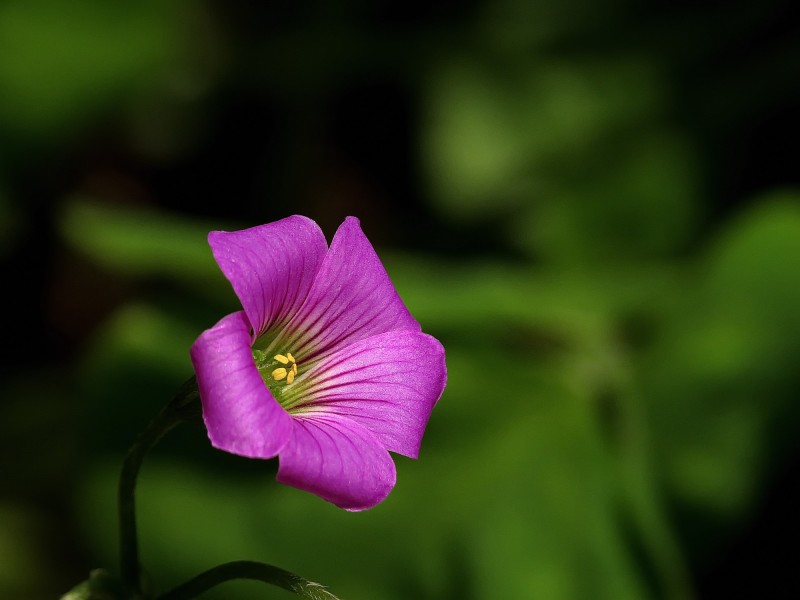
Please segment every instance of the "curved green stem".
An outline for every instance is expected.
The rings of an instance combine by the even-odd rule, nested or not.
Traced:
[[[158,597],[157,600],[187,600],[194,598],[221,583],[237,579],[246,579],[259,581],[277,586],[309,600],[339,600],[336,596],[326,590],[322,585],[312,582],[290,572],[267,564],[253,561],[233,561],[212,568]]]
[[[192,419],[200,413],[199,395],[197,391],[196,379],[192,376],[179,390],[173,399],[156,417],[139,436],[129,450],[124,460],[119,480],[118,495],[120,557],[120,573],[122,582],[138,596],[142,596],[142,590],[135,509],[135,491],[137,478],[144,456],[166,433],[185,420]]]

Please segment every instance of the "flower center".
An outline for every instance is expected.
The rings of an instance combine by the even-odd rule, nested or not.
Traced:
[[[303,400],[305,387],[303,382],[297,380],[298,372],[297,360],[291,352],[286,351],[273,355],[274,349],[269,352],[257,349],[252,349],[252,353],[256,367],[265,385],[284,409],[288,410]]]
[[[278,354],[273,357],[275,361],[285,366],[278,367],[271,372],[272,377],[275,382],[285,380],[286,385],[292,384],[298,371],[296,361],[292,354],[290,352],[286,352],[286,354]]]
[[[274,350],[268,354],[266,351],[253,348],[253,359],[264,383],[272,392],[275,397],[280,401],[297,376],[297,359],[293,356],[291,352],[284,352],[280,354],[272,354]]]

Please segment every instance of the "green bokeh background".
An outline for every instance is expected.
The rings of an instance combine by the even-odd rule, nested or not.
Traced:
[[[800,128],[800,20],[793,2],[635,2],[628,0],[307,3],[289,6],[146,0],[123,6],[99,0],[6,0],[0,4],[0,243],[6,312],[0,392],[0,598],[56,598],[98,566],[116,568],[115,485],[125,448],[191,372],[187,350],[196,336],[238,305],[205,244],[208,230],[248,227],[300,212],[317,220],[330,237],[346,214],[357,215],[413,315],[448,349],[449,385],[432,417],[418,462],[398,457],[398,486],[384,503],[366,513],[346,514],[316,497],[274,482],[275,461],[250,461],[211,449],[201,428],[184,427],[169,436],[145,462],[139,493],[143,562],[162,591],[219,562],[245,558],[270,562],[326,584],[344,599],[598,599],[763,597],[800,591],[782,542],[800,534],[792,482],[799,472],[800,196],[796,143]],[[235,583],[207,595],[219,599],[290,597],[256,583]],[[408,377],[426,377],[425,363]]]

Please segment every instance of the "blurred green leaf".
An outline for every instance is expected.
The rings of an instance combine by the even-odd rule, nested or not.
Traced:
[[[170,373],[177,372],[190,366],[188,359],[188,349],[196,336],[196,332],[192,326],[181,319],[180,315],[168,313],[156,307],[140,304],[131,304],[121,308],[109,320],[95,338],[86,356],[86,364],[101,372],[116,364],[127,364],[149,370],[156,366]],[[95,366],[95,361],[102,363]]]
[[[707,292],[710,296],[725,297],[726,304],[731,303],[762,325],[770,328],[777,338],[793,338],[800,327],[800,216],[800,192],[794,191],[773,192],[756,200],[751,210],[739,216],[724,233],[712,250],[708,275]]]
[[[0,90],[0,124],[5,129],[25,134],[27,142],[34,136],[50,136],[67,129],[99,110],[110,109],[122,96],[166,64],[176,51],[170,3],[150,1],[121,5],[112,5],[100,0],[77,0],[65,3],[54,0],[6,0],[0,6]]]
[[[35,530],[39,527],[33,510],[23,507],[5,503],[0,503],[0,593],[5,597],[15,597],[23,591],[35,586],[37,578],[42,576],[37,570],[38,555],[41,549],[37,547]]]
[[[800,327],[796,316],[800,300],[800,212],[797,197],[786,193],[757,203],[728,227],[713,246],[702,271],[700,283],[688,286],[667,322],[665,333],[643,364],[643,394],[648,400],[651,426],[674,493],[691,507],[728,519],[738,518],[752,508],[758,488],[769,474],[766,470],[774,451],[793,442],[800,415],[795,403],[798,380],[796,357],[800,351]]]
[[[694,153],[684,137],[667,131],[651,131],[613,144],[604,152],[581,164],[556,170],[540,199],[531,210],[515,219],[511,228],[514,241],[520,247],[555,264],[596,264],[606,262],[640,262],[649,257],[674,256],[685,248],[698,222],[698,178]]]
[[[476,219],[503,210],[525,208],[539,198],[550,182],[553,164],[572,166],[569,176],[578,174],[584,161],[593,160],[593,153],[607,153],[611,134],[624,134],[651,119],[657,111],[660,84],[652,66],[640,61],[625,59],[563,62],[541,59],[517,66],[505,64],[500,69],[495,65],[454,60],[442,65],[430,79],[426,136],[422,147],[428,178],[435,200],[447,215],[457,219]]]
[[[178,387],[193,373],[188,350],[201,329],[187,319],[188,309],[173,308],[169,309],[141,303],[121,307],[93,337],[80,366],[80,393],[83,400],[82,428],[86,443],[100,458],[114,454],[121,461],[124,451],[133,441],[135,437],[177,391]]]
[[[571,337],[582,337],[585,333],[608,327],[613,317],[637,310],[658,311],[659,307],[669,306],[675,287],[682,281],[680,269],[669,264],[626,265],[599,265],[589,272],[542,267],[538,268],[491,261],[436,261],[422,257],[384,252],[382,257],[394,284],[416,318],[428,329],[443,331],[453,330],[460,336],[484,335],[488,332],[501,332],[513,337],[513,326],[525,325],[560,331]]]
[[[206,241],[210,225],[155,210],[106,204],[74,196],[63,205],[58,221],[60,232],[66,241],[91,261],[116,273],[165,276],[185,282],[206,284],[223,283]]]

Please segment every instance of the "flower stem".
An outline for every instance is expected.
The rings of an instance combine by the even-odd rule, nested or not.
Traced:
[[[290,572],[268,564],[252,561],[233,561],[212,568],[158,597],[157,600],[188,600],[197,596],[221,583],[237,579],[246,579],[259,581],[277,586],[309,600],[339,600],[336,596],[326,590],[322,585],[312,582]]]
[[[135,491],[137,478],[144,456],[165,434],[182,422],[197,417],[201,412],[195,376],[184,383],[169,404],[164,408],[138,437],[129,450],[124,460],[119,480],[118,495],[120,557],[120,573],[123,583],[138,596],[142,596],[142,588],[135,509]]]

